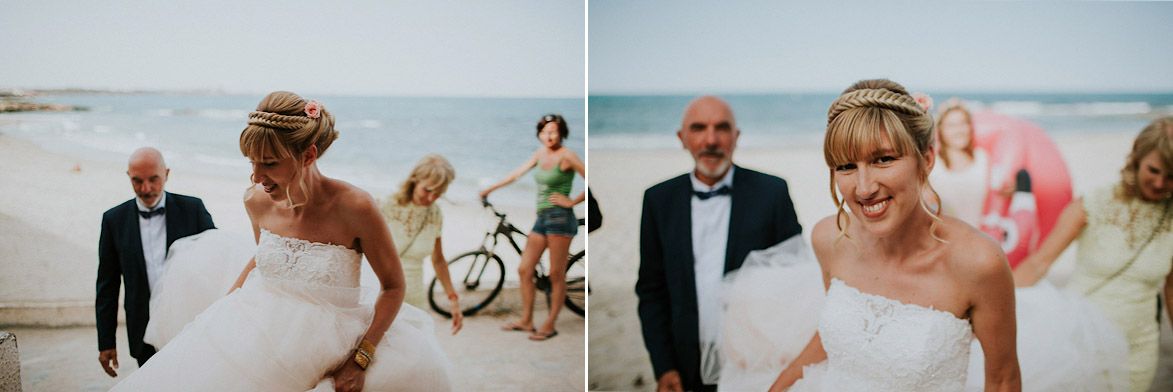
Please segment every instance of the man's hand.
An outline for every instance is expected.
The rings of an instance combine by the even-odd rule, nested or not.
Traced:
[[[117,377],[117,373],[113,370],[119,368],[116,349],[108,349],[99,352],[99,360],[106,373],[111,377]]]
[[[671,370],[661,375],[658,381],[657,392],[683,392],[683,387],[679,373],[675,370]]]

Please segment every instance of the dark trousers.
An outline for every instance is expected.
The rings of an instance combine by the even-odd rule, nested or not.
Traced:
[[[156,349],[151,345],[147,344],[143,344],[142,348],[139,354],[135,359],[136,359],[140,368],[156,353]]]

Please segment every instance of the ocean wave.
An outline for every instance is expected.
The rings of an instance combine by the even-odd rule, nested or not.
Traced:
[[[655,134],[629,134],[591,135],[587,145],[590,150],[633,150],[656,149],[669,149],[680,148],[679,140],[670,133],[657,133]]]
[[[1050,103],[1046,104],[1036,101],[996,101],[989,106],[993,110],[1007,115],[1028,116],[1079,116],[1083,117],[1106,116],[1128,116],[1145,115],[1153,112],[1153,107],[1147,102],[1088,102],[1066,103]]]
[[[82,129],[78,122],[72,120],[64,119],[65,120],[60,120],[59,124],[60,124],[63,130],[70,131],[74,131]]]
[[[194,160],[200,163],[222,166],[240,168],[248,168],[248,163],[243,157],[233,158],[226,158],[228,157],[210,155],[199,153],[195,153],[191,155]]]
[[[602,136],[591,136],[589,142],[589,150],[673,150],[681,148],[679,139],[672,134],[610,134]],[[743,132],[738,141],[738,147],[820,147],[824,137],[820,129],[806,132],[763,132],[748,134]]]
[[[995,101],[989,107],[994,111],[1004,114],[1011,115],[1038,115],[1043,113],[1044,104],[1036,101]]]
[[[367,119],[366,120],[352,121],[341,121],[336,123],[336,128],[343,129],[377,129],[382,127],[383,123],[379,120]]]
[[[249,110],[231,109],[203,109],[195,111],[195,115],[207,119],[223,120],[242,121],[249,119]]]
[[[153,115],[162,116],[182,115],[185,116],[193,116],[212,119],[223,120],[243,121],[248,118],[249,111],[237,109],[184,109],[180,110],[168,109],[155,109],[148,112]]]

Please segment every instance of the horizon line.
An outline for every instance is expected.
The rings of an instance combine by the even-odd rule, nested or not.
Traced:
[[[170,88],[166,89],[112,88],[88,88],[78,87],[56,88],[13,87],[7,86],[0,86],[0,91],[20,91],[34,93],[15,97],[31,97],[39,95],[86,94],[123,94],[132,95],[137,94],[214,95],[237,96],[263,96],[273,91],[228,90],[215,88],[199,89],[190,89]],[[481,99],[485,98],[502,99],[584,99],[586,95],[581,96],[571,95],[527,95],[523,94],[511,95],[467,94],[463,95],[455,94],[389,93],[370,93],[322,92],[308,91],[297,93],[303,96],[360,97],[387,97],[420,98]]]

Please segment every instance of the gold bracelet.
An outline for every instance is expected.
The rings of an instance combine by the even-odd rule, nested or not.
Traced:
[[[370,362],[370,358],[360,350],[356,350],[354,355],[353,360],[362,370],[366,370]]]
[[[366,339],[363,339],[356,350],[353,360],[361,369],[365,371],[373,359],[375,348],[373,344]]]

